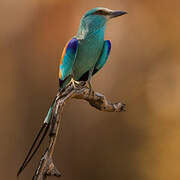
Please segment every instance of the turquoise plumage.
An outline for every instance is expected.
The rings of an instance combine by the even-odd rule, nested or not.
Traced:
[[[115,11],[105,8],[94,8],[86,13],[82,18],[79,29],[77,35],[70,40],[66,45],[63,51],[62,56],[60,61],[59,72],[59,78],[60,90],[64,88],[67,84],[71,82],[75,85],[79,81],[87,81],[91,90],[91,86],[90,81],[92,76],[98,72],[104,66],[107,61],[111,48],[111,44],[109,40],[104,40],[104,33],[106,28],[107,20],[126,14],[126,12],[122,11]],[[17,174],[17,176],[20,174],[30,161],[38,149],[48,130],[50,122],[52,116],[52,112],[55,102],[55,98],[50,108],[43,124],[29,151],[24,161]],[[44,129],[45,130],[40,140],[35,149],[34,148],[38,140]]]
[[[110,41],[104,41],[104,35],[106,27],[107,21],[112,18],[125,14],[127,13],[123,11],[113,11],[109,9],[103,8],[94,8],[86,13],[82,18],[78,32],[76,36],[71,40],[67,44],[64,49],[60,62],[59,75],[59,79],[60,89],[64,88],[71,80],[74,84],[78,81],[88,81],[91,88],[90,82],[91,77],[103,67],[106,62],[110,52],[111,46]]]
[[[93,75],[97,72],[102,68],[103,68],[103,67],[105,64],[109,56],[111,48],[111,42],[109,40],[105,40],[107,41],[104,41],[104,44],[101,55],[98,60],[96,64],[95,65],[94,72],[93,70]]]

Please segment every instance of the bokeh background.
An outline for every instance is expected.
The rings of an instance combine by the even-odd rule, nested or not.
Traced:
[[[92,108],[85,101],[71,100],[65,107],[61,129],[57,142],[54,157],[55,164],[63,174],[61,180],[110,180],[175,180],[180,179],[180,62],[180,34],[180,10],[180,0],[101,0],[101,2],[94,0],[21,0],[17,1],[11,0],[0,0],[0,78],[1,82],[0,95],[0,112],[1,116],[0,137],[0,169],[1,179],[8,180],[16,179],[16,173],[45,117],[49,106],[58,89],[58,62],[65,43],[77,32],[81,16],[88,10],[94,7],[103,6],[111,9],[126,10],[129,14],[112,20],[108,25],[106,33],[106,39],[110,39],[112,43],[112,51],[108,62],[102,71],[97,74],[93,80],[94,89],[105,94],[111,101],[121,101],[127,104],[127,112],[121,113],[104,113]],[[41,154],[46,146],[46,141],[38,153],[19,179],[31,179]]]

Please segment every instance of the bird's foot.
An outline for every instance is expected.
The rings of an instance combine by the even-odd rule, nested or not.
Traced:
[[[80,84],[80,82],[79,81],[75,81],[72,77],[71,80],[69,83],[70,84],[72,84],[74,88],[78,88],[75,86]]]

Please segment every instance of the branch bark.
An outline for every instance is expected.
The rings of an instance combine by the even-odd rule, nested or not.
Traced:
[[[65,88],[65,90],[57,92],[56,100],[51,121],[51,126],[49,136],[49,143],[47,148],[42,156],[38,166],[33,177],[33,180],[42,180],[46,179],[47,176],[53,176],[60,177],[61,173],[58,171],[53,162],[52,156],[54,151],[56,141],[60,125],[61,117],[65,103],[69,100],[73,98],[86,100],[92,106],[101,111],[112,112],[120,112],[125,111],[125,104],[119,102],[117,103],[111,103],[111,102],[107,100],[105,96],[97,92],[91,91],[82,81],[75,89],[72,84]]]

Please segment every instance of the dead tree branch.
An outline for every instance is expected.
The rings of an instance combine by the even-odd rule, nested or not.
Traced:
[[[51,127],[49,137],[49,143],[47,148],[45,152],[42,156],[38,166],[33,177],[33,180],[43,180],[48,176],[57,176],[57,177],[61,176],[61,174],[54,165],[52,157],[54,150],[57,137],[60,125],[61,117],[62,111],[63,113],[63,108],[66,102],[72,98],[81,99],[88,101],[90,105],[101,111],[112,112],[118,112],[125,111],[125,104],[119,103],[121,102],[115,103],[111,103],[111,102],[107,100],[105,96],[97,92],[91,91],[88,87],[84,86],[84,83],[82,83],[74,89],[73,85],[69,85],[64,91],[60,92],[57,93],[55,106],[54,106],[52,118],[51,123]]]

